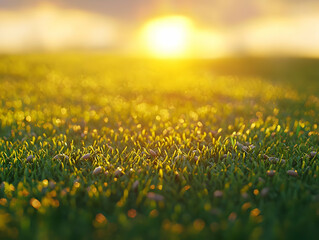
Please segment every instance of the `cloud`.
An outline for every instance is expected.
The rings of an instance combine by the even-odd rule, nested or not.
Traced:
[[[0,52],[16,52],[28,50],[48,50],[52,51],[66,49],[83,49],[106,48],[112,48],[116,47],[119,30],[119,24],[113,20],[103,16],[79,10],[75,10],[56,8],[49,5],[43,5],[34,8],[11,11],[0,11]]]
[[[244,24],[233,30],[229,37],[229,41],[234,53],[250,54],[255,55],[287,55],[298,56],[319,57],[319,27],[319,14],[313,14],[311,15],[301,15],[293,17],[266,18]]]

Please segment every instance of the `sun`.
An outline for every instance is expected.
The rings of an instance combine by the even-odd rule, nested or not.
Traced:
[[[192,23],[190,19],[186,17],[182,16],[169,16],[167,17],[160,18],[149,21],[145,26],[143,30],[143,41],[146,45],[147,51],[152,55],[158,57],[181,57],[187,55],[189,48],[191,37],[192,27]]]

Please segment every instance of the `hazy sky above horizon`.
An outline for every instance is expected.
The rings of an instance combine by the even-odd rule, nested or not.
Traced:
[[[165,0],[68,0],[42,1],[38,0],[0,0],[0,52],[21,51],[27,48],[33,49],[88,48],[94,47],[111,49],[122,52],[138,52],[139,46],[137,34],[142,25],[152,18],[163,15],[182,15],[192,19],[196,28],[196,38],[193,42],[202,48],[197,48],[198,56],[204,53],[209,57],[238,54],[284,54],[312,56],[319,56],[319,2],[314,0],[174,0],[170,1]],[[72,38],[66,33],[82,26],[84,28]],[[125,42],[120,39],[133,39],[124,48]],[[26,39],[27,44],[20,43],[22,38]]]
[[[36,6],[43,3],[48,3],[65,8],[72,8],[104,14],[111,17],[126,20],[137,21],[144,20],[158,14],[178,14],[190,16],[206,24],[218,24],[227,25],[238,24],[242,22],[264,17],[276,17],[286,15],[293,16],[306,14],[315,11],[319,13],[319,3],[315,0],[200,0],[196,1],[192,0],[113,0],[57,0],[50,1],[35,0],[0,0],[0,7],[3,9],[13,10],[21,8]]]

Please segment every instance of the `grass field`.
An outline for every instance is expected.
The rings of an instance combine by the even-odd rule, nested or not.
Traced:
[[[66,55],[53,55],[0,56],[0,63],[0,239],[87,239],[99,238],[126,239],[316,239],[319,233],[319,156],[315,153],[319,151],[319,60],[301,59],[235,59],[213,60],[158,60],[126,59],[96,55]]]

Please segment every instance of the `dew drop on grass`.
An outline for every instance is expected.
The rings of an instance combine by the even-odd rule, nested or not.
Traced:
[[[26,159],[26,162],[31,162],[34,157],[33,155],[29,155]]]
[[[139,181],[137,180],[133,183],[132,188],[134,191],[137,191],[139,185]]]
[[[267,187],[265,188],[263,188],[260,193],[260,194],[262,197],[266,197],[267,196],[269,192],[269,188]]]
[[[92,154],[88,153],[82,156],[82,160],[87,160],[87,159],[91,158],[91,155]]]
[[[64,159],[68,160],[69,158],[67,155],[63,154],[58,154],[54,156],[53,159],[59,160]]]
[[[276,174],[276,171],[274,170],[269,170],[266,172],[267,176],[272,177]]]
[[[259,182],[264,183],[266,181],[261,177],[259,177],[258,180]]]
[[[117,168],[114,173],[114,176],[118,178],[119,177],[123,175],[124,175],[124,173],[122,169],[121,168]]]
[[[150,154],[154,157],[158,156],[157,155],[157,154],[154,150],[150,149],[149,150]]]
[[[279,162],[279,158],[273,157],[269,157],[268,159],[271,163],[275,163]]]
[[[296,177],[298,176],[298,174],[296,170],[289,170],[288,169],[287,174],[291,176]]]
[[[313,151],[311,152],[310,153],[310,157],[313,158],[317,155],[317,152]]]
[[[102,171],[102,167],[100,166],[98,167],[96,167],[93,171],[93,175],[97,175],[101,173]]]
[[[162,195],[151,192],[147,193],[147,198],[151,200],[158,201],[163,201],[164,199],[164,197]]]
[[[219,190],[216,190],[214,193],[214,197],[219,198],[221,198],[223,196],[223,192]]]

